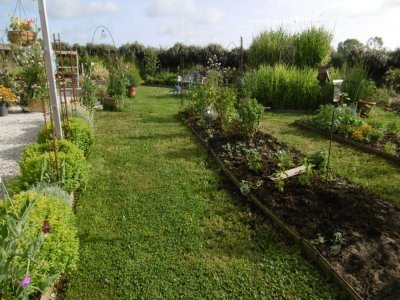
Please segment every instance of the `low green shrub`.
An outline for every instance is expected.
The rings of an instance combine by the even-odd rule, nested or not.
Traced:
[[[92,80],[89,75],[84,75],[81,80],[81,86],[80,101],[84,107],[86,107],[89,111],[93,111],[95,106],[97,102],[97,98],[96,85]]]
[[[18,294],[22,290],[19,286],[23,278],[29,277],[26,288],[34,287],[42,291],[54,284],[61,274],[73,271],[77,268],[79,242],[77,236],[77,230],[74,215],[65,202],[55,197],[48,197],[31,191],[15,195],[11,201],[0,202],[0,225],[11,224],[7,220],[19,211],[25,212],[25,216],[17,217],[18,221],[23,219],[21,228],[13,228],[18,230],[14,243],[10,244],[10,248],[1,253],[2,258],[11,258],[7,271],[17,278],[11,278],[10,282],[2,283],[0,290],[0,295],[3,289],[9,294]],[[6,241],[8,236],[14,234],[1,226],[5,230],[1,232],[1,239]],[[6,276],[11,274],[0,274]]]
[[[173,72],[167,71],[162,71],[152,76],[146,76],[146,82],[147,84],[160,85],[165,85],[174,86],[177,82],[178,74]]]
[[[257,129],[264,110],[263,106],[258,103],[256,99],[245,99],[240,102],[238,109],[238,113],[240,118],[242,132],[249,136],[253,135]]]
[[[223,131],[227,132],[231,130],[233,125],[238,118],[238,115],[235,107],[237,102],[237,91],[233,88],[222,86],[217,91],[217,98],[214,104],[214,106],[221,120]]]
[[[76,190],[80,190],[85,189],[88,179],[89,169],[88,164],[85,158],[82,150],[67,140],[61,140],[56,143],[57,147],[58,163],[61,175],[60,180],[60,184],[62,188],[69,192]],[[34,143],[29,145],[22,151],[19,163],[21,171],[19,178],[20,185],[22,189],[26,189],[33,185],[38,183],[44,180],[50,182],[58,182],[57,176],[51,170],[49,160],[50,160],[48,151],[47,144],[42,144]],[[52,161],[54,161],[54,157],[52,157]]]
[[[86,156],[90,147],[94,141],[94,137],[92,129],[87,122],[80,118],[70,118],[68,123],[64,120],[62,125],[63,127],[64,135],[66,138],[69,137],[71,142],[84,152],[85,157]],[[38,143],[46,143],[46,129],[44,125],[40,131],[38,137]],[[51,132],[50,128],[50,124],[47,124],[48,132]],[[52,139],[52,136],[48,137]]]

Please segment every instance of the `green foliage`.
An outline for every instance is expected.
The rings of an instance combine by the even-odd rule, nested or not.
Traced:
[[[240,119],[242,131],[245,134],[249,136],[253,135],[256,131],[259,125],[260,120],[264,110],[263,106],[258,103],[256,99],[245,99],[241,100],[238,108],[238,112]]]
[[[128,82],[129,82],[127,87],[136,87],[140,84],[141,80],[141,78],[139,70],[133,63],[127,65],[127,78]]]
[[[172,86],[176,84],[177,83],[178,73],[176,73],[168,71],[162,71],[152,76],[146,76],[146,83],[148,84],[161,85],[168,85]]]
[[[229,87],[223,86],[218,88],[217,93],[217,97],[214,106],[221,120],[222,126],[224,132],[229,132],[237,119],[238,119],[238,115],[235,107],[237,102],[237,91]]]
[[[274,108],[297,109],[311,109],[316,107],[329,99],[321,99],[321,88],[316,78],[316,72],[311,69],[300,69],[283,65],[277,65],[273,66],[262,66],[256,71],[245,74],[243,83],[245,92],[248,97],[254,97],[265,106],[271,106]]]
[[[60,184],[62,188],[69,192],[76,190],[81,190],[86,188],[88,177],[89,168],[84,156],[83,151],[69,141],[63,140],[57,142],[58,165],[61,173]],[[19,163],[21,171],[19,179],[23,188],[27,188],[44,180],[52,182],[57,182],[58,180],[53,168],[50,168],[49,159],[49,155],[46,144],[33,143],[28,146],[22,151]],[[52,161],[54,161],[54,157],[52,157]]]
[[[96,85],[92,80],[89,75],[84,75],[81,80],[81,86],[80,101],[84,107],[85,107],[91,112],[93,111],[97,101]]]
[[[91,79],[96,80],[108,81],[109,79],[109,71],[106,67],[105,68],[101,62],[94,62],[92,68],[91,67],[90,77]]]
[[[123,101],[123,97],[127,92],[127,88],[129,85],[128,72],[126,67],[121,60],[116,60],[112,66],[111,64],[110,71],[110,78],[108,87],[108,91],[109,95],[115,99],[117,110],[121,110],[124,104]]]
[[[155,49],[150,47],[145,51],[144,62],[145,72],[146,76],[154,76],[156,75],[159,68],[159,60],[156,52]]]
[[[32,283],[41,290],[44,290],[56,281],[62,273],[68,273],[76,269],[78,258],[78,243],[77,232],[74,214],[65,202],[55,197],[47,197],[42,194],[29,191],[14,196],[12,200],[12,205],[8,202],[0,207],[0,211],[2,215],[7,211],[14,210],[22,210],[28,205],[32,205],[32,209],[27,214],[27,220],[20,226],[21,233],[18,240],[17,251],[28,254],[32,247],[37,241],[38,235],[42,230],[45,219],[50,224],[50,232],[46,234],[42,241],[41,247],[37,249],[35,257],[29,260],[29,254],[26,256],[15,257],[11,263],[16,269],[29,270],[28,274],[31,278]]]
[[[288,33],[284,28],[281,27],[276,30],[265,31],[254,38],[248,52],[249,62],[254,68],[263,64],[274,65],[280,62],[280,53],[283,47],[290,46],[295,46],[295,58],[294,63],[296,66],[303,67],[307,66],[312,67],[327,61],[330,51],[330,43],[332,39],[332,34],[322,27],[311,27],[299,33],[293,34]]]
[[[60,199],[61,200],[66,203],[70,203],[70,195],[57,184],[49,184],[39,183],[38,185],[34,186],[28,190],[34,192],[34,193],[43,195],[47,197]]]
[[[81,150],[82,150],[85,156],[86,156],[91,145],[93,144],[94,140],[93,130],[92,129],[87,122],[80,118],[69,118],[68,123],[65,119],[62,124],[63,130],[65,137],[69,137],[71,142],[75,145]],[[40,131],[38,137],[38,143],[46,143],[46,129],[44,125]],[[47,126],[47,132],[51,132],[50,127],[50,123]],[[47,138],[52,138],[52,136]]]
[[[396,69],[391,69],[386,72],[385,75],[385,81],[386,85],[396,90],[396,92],[399,92],[400,94],[400,68],[394,68]]]

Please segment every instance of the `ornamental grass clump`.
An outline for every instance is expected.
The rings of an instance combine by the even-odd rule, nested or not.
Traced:
[[[316,74],[314,70],[310,69],[300,69],[283,65],[279,65],[271,66],[263,65],[256,71],[250,72],[246,74],[243,80],[244,89],[247,96],[256,99],[265,106],[270,106],[275,109],[314,109],[324,102],[328,101],[328,99],[323,99],[321,87],[316,79]]]

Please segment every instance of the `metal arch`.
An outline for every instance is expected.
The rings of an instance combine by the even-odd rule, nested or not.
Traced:
[[[97,31],[97,30],[101,28],[107,30],[107,31],[109,34],[113,43],[113,46],[116,47],[115,44],[113,37],[110,31],[106,26],[100,25],[95,29],[95,30],[92,37],[91,44],[93,44],[94,38]]]

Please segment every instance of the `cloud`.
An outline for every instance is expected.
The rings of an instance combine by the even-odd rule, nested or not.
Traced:
[[[148,6],[147,13],[148,17],[167,17],[178,18],[187,21],[188,23],[192,23],[207,24],[214,23],[222,19],[223,13],[216,8],[197,4],[194,0],[153,0],[151,4]]]
[[[85,3],[80,0],[71,0],[67,1],[63,0],[56,0],[48,2],[48,12],[51,17],[66,19],[71,18],[76,18],[86,16],[90,16],[107,14],[119,12],[120,10],[118,5],[111,1],[99,1],[95,0]]]
[[[382,6],[384,7],[388,7],[395,8],[400,7],[400,0],[385,0]]]

